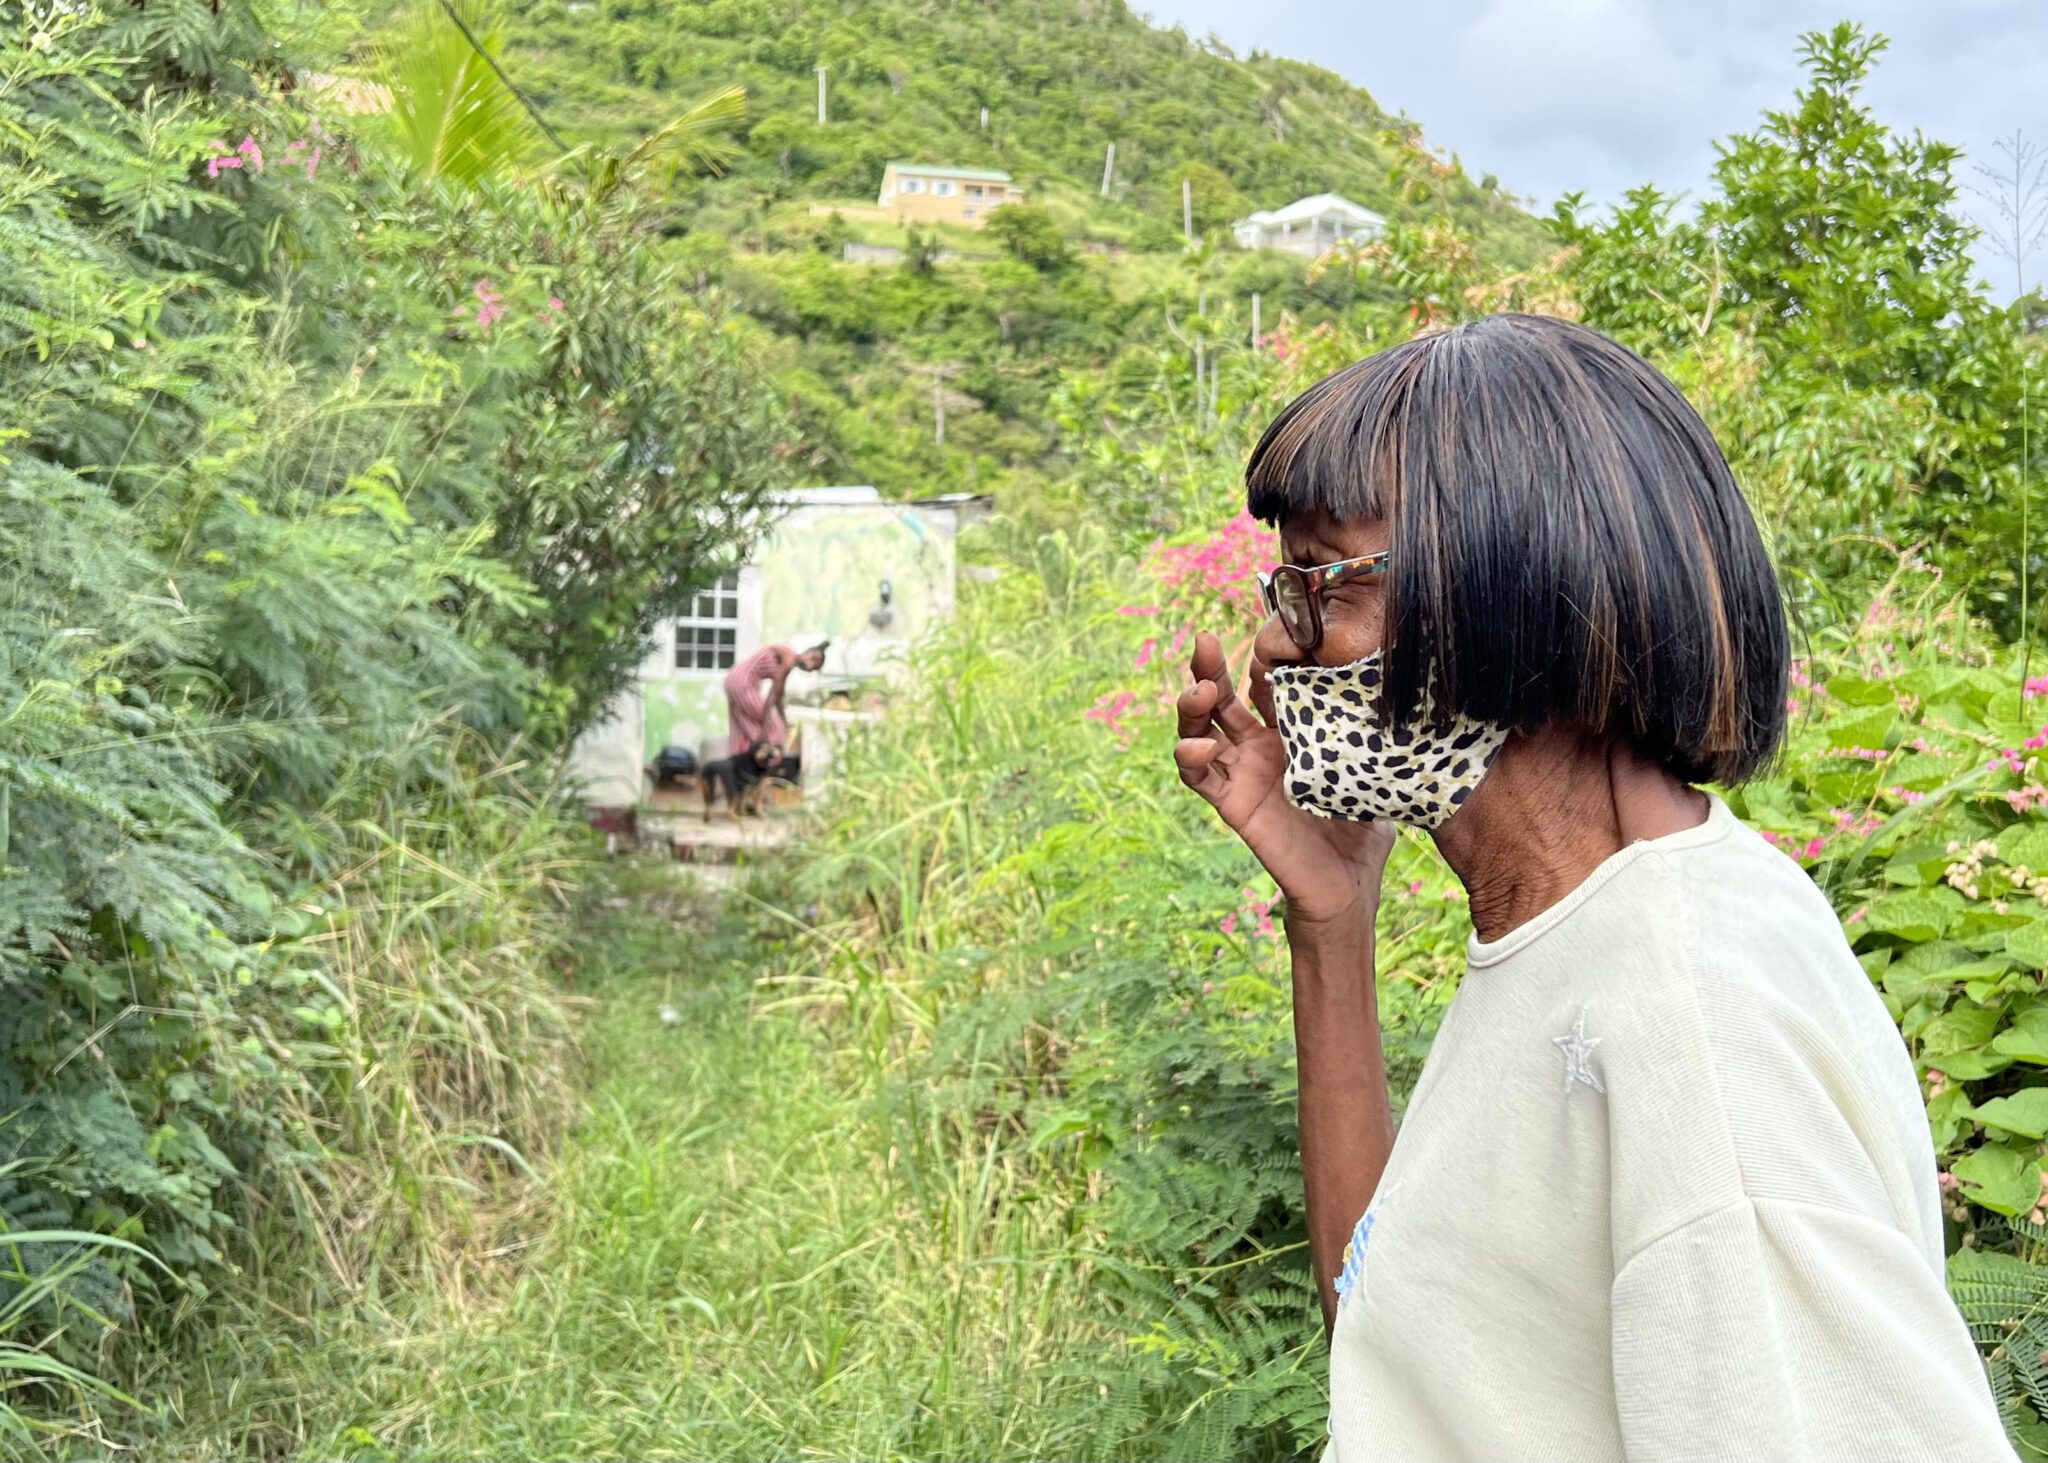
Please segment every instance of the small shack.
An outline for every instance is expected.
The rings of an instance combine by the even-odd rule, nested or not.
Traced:
[[[659,626],[634,683],[576,743],[570,763],[594,809],[637,807],[645,798],[645,766],[667,746],[684,747],[702,759],[724,756],[728,726],[722,679],[736,662],[763,644],[832,641],[822,675],[797,674],[788,686],[791,728],[803,741],[805,783],[814,783],[829,765],[834,723],[861,715],[857,709],[901,672],[908,648],[953,612],[958,574],[957,537],[962,527],[989,514],[990,498],[964,494],[913,501],[886,500],[872,485],[800,489],[785,498],[780,515],[746,564],[698,593],[689,613]]]

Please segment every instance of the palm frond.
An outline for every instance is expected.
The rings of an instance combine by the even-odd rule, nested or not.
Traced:
[[[587,195],[593,203],[603,203],[620,191],[649,183],[660,189],[669,185],[680,172],[720,174],[740,149],[729,133],[746,118],[746,92],[743,86],[731,85],[710,94],[657,129],[623,155],[596,148],[580,148],[557,162],[557,169],[572,162],[582,167]]]
[[[499,36],[481,29],[481,8],[466,0],[455,0],[452,9],[472,34],[465,34],[437,4],[421,3],[393,42],[383,49],[381,61],[394,97],[390,126],[399,152],[417,176],[472,184],[519,167],[533,152],[540,129],[521,98],[497,73],[484,51],[497,48]]]

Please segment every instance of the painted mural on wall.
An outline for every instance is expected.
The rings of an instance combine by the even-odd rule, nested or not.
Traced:
[[[789,513],[741,576],[741,655],[761,644],[806,642],[823,637],[833,641],[824,674],[816,679],[799,674],[789,687],[792,704],[827,686],[885,679],[900,665],[909,646],[952,611],[955,596],[957,514],[952,508],[889,503],[876,496],[864,502],[802,502]],[[651,656],[641,681],[643,737],[649,759],[669,744],[699,749],[723,739],[727,720],[721,673],[676,671],[665,646]]]
[[[811,509],[794,514],[759,560],[763,583],[763,633],[772,639],[816,631],[835,642],[827,671],[862,679],[887,673],[889,665],[936,620],[952,612],[956,553],[952,517],[907,505],[885,505],[879,508]],[[889,585],[889,603],[882,603],[883,584]]]

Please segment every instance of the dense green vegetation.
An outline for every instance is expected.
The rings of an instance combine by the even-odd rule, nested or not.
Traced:
[[[397,1282],[461,1220],[468,1200],[529,1165],[557,1126],[568,1041],[562,887],[585,842],[553,784],[553,754],[626,675],[641,634],[731,554],[743,518],[777,482],[782,411],[716,319],[672,289],[635,219],[636,186],[594,165],[540,187],[446,176],[285,82],[320,8],[175,0],[143,7],[37,3],[0,6],[0,371],[10,412],[0,431],[0,535],[9,565],[0,628],[0,1232],[0,1450],[130,1426],[160,1400],[135,1384],[146,1339]]]
[[[344,12],[267,0],[76,4],[0,4],[0,362],[14,410],[0,431],[0,521],[12,567],[1,625],[0,1453],[56,1457],[124,1445],[150,1456],[1308,1456],[1320,1446],[1326,1383],[1302,1237],[1285,964],[1269,883],[1170,775],[1167,705],[1193,627],[1242,645],[1270,535],[1237,513],[1244,451],[1278,406],[1326,371],[1409,335],[1502,307],[1575,315],[1641,349],[1684,386],[1729,448],[1792,589],[1803,648],[1788,756],[1736,802],[1827,890],[1924,1073],[1964,1302],[2021,1445],[2048,1454],[2040,1297],[2048,1293],[2048,667],[2037,664],[2038,336],[1971,282],[1950,151],[1885,129],[1859,91],[1880,47],[1852,28],[1809,38],[1801,95],[1733,140],[1696,218],[1647,190],[1607,217],[1570,205],[1541,228],[1327,74],[1150,29],[1110,2],[944,9],[601,0],[463,12],[576,150],[565,157],[437,9],[378,10],[380,47]],[[659,868],[595,867],[554,776],[560,748],[628,672],[645,630],[737,550],[767,491],[796,474],[1005,490],[957,618],[922,651],[885,724],[860,739],[803,855],[712,908]],[[1459,890],[1419,839],[1397,849],[1379,931],[1390,1068],[1405,1093],[1456,982],[1468,926]],[[979,236],[900,237],[900,264],[848,265],[839,245],[888,234],[809,207],[863,197],[893,154],[1009,167],[1040,201]],[[1177,240],[1178,181],[1193,175],[1206,225],[1325,186],[1389,212],[1385,239],[1316,265]],[[309,76],[352,64],[396,89],[390,117],[350,115]],[[834,122],[814,124],[814,65],[834,68]],[[1095,198],[1106,133],[1126,188]]]
[[[1384,112],[1366,92],[1313,65],[1257,54],[1240,60],[1219,42],[1149,25],[1120,0],[1026,0],[937,10],[897,0],[861,6],[857,15],[820,0],[723,0],[696,6],[657,0],[530,1],[516,5],[508,40],[521,85],[573,141],[640,135],[673,109],[673,99],[739,83],[750,96],[745,149],[722,178],[699,185],[698,217],[709,231],[743,241],[782,199],[873,202],[886,161],[901,158],[1008,170],[1036,197],[1061,205],[1086,236],[1172,249],[1181,243],[1181,180],[1197,183],[1197,227],[1206,234],[1253,208],[1273,208],[1305,194],[1336,190],[1385,213],[1400,206],[1392,168],[1415,124]],[[1475,183],[1458,171],[1452,197],[1460,219],[1534,255],[1544,241],[1490,177]],[[1098,203],[1107,145],[1117,145],[1109,205]],[[828,72],[828,124],[817,124],[817,67]]]

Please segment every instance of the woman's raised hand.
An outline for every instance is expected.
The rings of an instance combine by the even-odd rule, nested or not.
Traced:
[[[1287,897],[1290,923],[1368,919],[1375,908],[1395,830],[1386,823],[1325,820],[1300,810],[1287,801],[1281,783],[1288,763],[1281,736],[1233,691],[1220,641],[1212,633],[1198,635],[1189,663],[1193,684],[1177,698],[1180,736],[1173,754],[1183,782],[1210,803],[1259,860]]]

